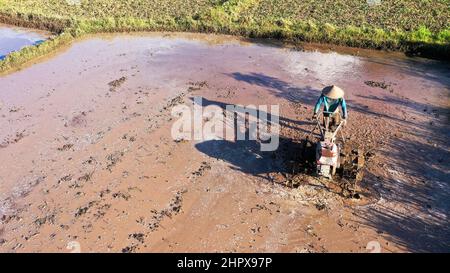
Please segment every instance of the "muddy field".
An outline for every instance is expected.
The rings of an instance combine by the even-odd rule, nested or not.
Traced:
[[[227,252],[407,252],[450,251],[450,183],[449,179],[450,137],[449,114],[450,66],[439,62],[373,51],[305,46],[293,48],[242,40],[226,36],[158,33],[141,35],[98,36],[85,39],[48,58],[16,72],[0,76],[0,252],[182,252],[186,251]],[[176,118],[171,115],[172,107],[184,104],[193,108],[195,97],[203,97],[202,107],[214,105],[224,109],[226,105],[280,105],[280,148],[272,152],[261,152],[258,141],[209,140],[191,141],[171,138],[171,129]],[[348,153],[361,150],[366,164],[361,168],[362,180],[349,191],[346,187],[348,177],[339,177],[332,181],[315,177],[304,151],[304,141],[313,127],[312,108],[323,86],[337,84],[345,90],[350,119],[344,131]]]

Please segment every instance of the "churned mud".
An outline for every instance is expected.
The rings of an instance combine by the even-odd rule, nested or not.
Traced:
[[[340,48],[295,48],[245,41],[226,36],[158,33],[137,35],[98,36],[80,41],[51,58],[0,78],[0,252],[152,252],[215,251],[238,252],[407,252],[450,251],[449,201],[449,101],[450,71],[448,65],[434,61],[378,52]],[[193,140],[171,137],[171,127],[178,118],[170,113],[175,106],[197,107],[195,97],[202,97],[201,108],[215,106],[226,111],[226,105],[272,105],[279,105],[280,139],[279,148],[274,151],[261,151],[261,143],[255,140],[237,141],[226,139]],[[309,135],[315,124],[311,119],[313,106],[323,87],[334,83],[346,90],[349,118],[344,134],[348,167],[331,180],[315,177],[310,153],[318,134]]]

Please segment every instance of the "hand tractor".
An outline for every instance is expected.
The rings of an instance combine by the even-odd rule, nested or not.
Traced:
[[[338,132],[341,132],[342,141],[344,144],[345,140],[342,132],[342,128],[345,121],[342,119],[334,130],[330,124],[330,117],[332,113],[328,112],[322,112],[316,119],[317,123],[314,129],[312,130],[310,135],[318,128],[320,132],[321,136],[320,140],[316,145],[316,164],[317,174],[324,177],[331,179],[333,175],[335,175],[336,171],[340,166],[340,156],[342,148],[341,144],[336,142]],[[321,121],[321,116],[323,119],[323,124]]]

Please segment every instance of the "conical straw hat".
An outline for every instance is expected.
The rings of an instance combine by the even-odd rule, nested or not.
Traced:
[[[340,88],[338,86],[332,85],[333,86],[328,86],[323,89],[322,92],[323,95],[331,99],[339,99],[343,97],[344,95],[344,91]]]

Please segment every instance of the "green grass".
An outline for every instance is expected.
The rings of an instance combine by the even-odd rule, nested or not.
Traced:
[[[189,16],[212,6],[211,0],[175,0],[171,1],[165,0],[87,0],[81,1],[81,5],[71,5],[65,0],[3,0],[3,5],[0,4],[0,9],[12,12],[31,13],[45,15],[51,15],[56,17],[86,19],[91,19],[109,17],[122,17],[149,18],[153,19],[168,16]]]
[[[16,67],[34,58],[47,54],[62,45],[70,43],[73,39],[87,33],[137,31],[154,31],[158,30],[175,31],[212,32],[262,38],[276,38],[295,42],[299,41],[318,42],[358,47],[397,50],[416,53],[435,58],[450,59],[450,0],[382,0],[381,5],[369,6],[366,0],[179,0],[83,0],[80,5],[69,5],[67,0],[51,0],[47,1],[29,0],[0,0],[0,22],[45,29],[64,34],[35,47],[26,48],[9,56],[0,63],[0,72]]]
[[[387,30],[393,30],[412,31],[424,26],[433,31],[438,31],[448,26],[450,13],[450,2],[447,0],[381,0],[381,5],[369,5],[366,0],[261,0],[259,5],[254,7],[248,14],[257,21],[264,21],[268,19],[285,19],[293,22],[298,21],[311,21],[315,23],[329,23],[336,26],[343,27],[349,26],[364,27],[372,27]]]

